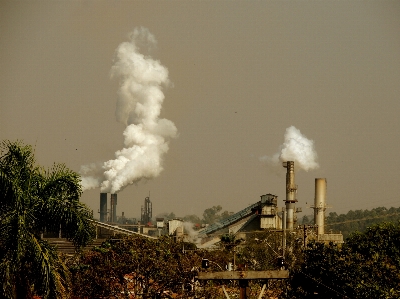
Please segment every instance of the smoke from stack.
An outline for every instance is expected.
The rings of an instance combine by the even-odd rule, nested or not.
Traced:
[[[103,163],[85,165],[81,167],[80,173],[82,178],[82,184],[83,190],[101,187],[101,192],[116,193],[128,185],[139,181],[144,178],[150,179],[158,176],[163,169],[162,164],[162,156],[169,151],[168,140],[177,136],[177,129],[172,121],[159,118],[164,98],[162,89],[170,84],[168,77],[168,70],[159,61],[141,53],[154,47],[156,43],[154,36],[145,28],[135,28],[129,36],[130,40],[120,44],[116,50],[114,64],[111,70],[111,77],[120,79],[120,87],[118,91],[118,98],[115,112],[117,120],[127,126],[123,132],[124,140],[124,148],[115,152],[115,159],[110,160]]]
[[[275,154],[272,157],[268,156],[264,156],[260,158],[261,161],[266,162],[271,165],[276,166],[281,165],[281,162],[290,161],[296,162],[296,169],[302,169],[306,171],[315,169],[319,167],[319,165],[316,161],[318,156],[314,147],[314,141],[309,139],[300,132],[300,130],[293,126],[287,128],[284,137],[284,143],[280,146],[280,150]]]

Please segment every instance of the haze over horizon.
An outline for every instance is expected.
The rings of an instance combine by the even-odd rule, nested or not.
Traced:
[[[400,104],[400,1],[345,2],[327,1],[284,2],[278,1],[53,1],[7,1],[0,2],[0,139],[21,140],[34,146],[38,163],[48,168],[55,162],[61,162],[77,172],[85,165],[117,160],[115,153],[129,144],[123,132],[132,124],[143,128],[138,119],[121,121],[116,108],[121,101],[120,81],[110,77],[116,58],[116,50],[136,28],[146,28],[156,40],[143,56],[156,62],[167,71],[167,78],[160,79],[163,98],[158,115],[151,121],[168,120],[177,128],[157,136],[160,131],[149,131],[165,150],[158,156],[161,168],[139,180],[131,176],[118,196],[117,214],[124,212],[127,217],[138,217],[145,198],[149,193],[153,204],[153,216],[165,212],[173,212],[179,216],[195,214],[201,217],[204,210],[219,204],[225,210],[236,212],[259,200],[261,194],[271,193],[278,195],[278,205],[282,208],[285,197],[285,168],[269,163],[282,148],[288,128],[295,128],[309,141],[315,151],[310,168],[297,169],[298,205],[306,215],[313,213],[308,207],[314,202],[314,178],[326,178],[328,183],[327,203],[330,207],[327,212],[345,213],[350,210],[400,206],[397,187],[400,164],[399,118]],[[83,192],[82,199],[98,216],[100,187]]]

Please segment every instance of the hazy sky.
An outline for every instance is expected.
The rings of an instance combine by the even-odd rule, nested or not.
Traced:
[[[63,162],[77,172],[82,165],[115,159],[115,152],[123,148],[125,125],[116,121],[116,108],[119,80],[110,78],[116,49],[136,27],[144,26],[154,35],[158,46],[151,51],[151,56],[168,69],[170,84],[161,87],[165,96],[160,116],[173,122],[178,130],[178,137],[169,139],[169,151],[162,156],[164,170],[155,179],[139,181],[119,192],[117,211],[131,217],[140,217],[140,209],[149,193],[153,204],[153,216],[163,212],[173,212],[179,216],[194,214],[201,216],[206,208],[221,204],[224,210],[236,212],[259,200],[259,196],[268,193],[276,194],[281,207],[285,198],[285,169],[281,166],[273,169],[259,159],[264,156],[274,156],[283,142],[286,129],[293,125],[314,143],[320,167],[316,170],[296,171],[298,205],[309,215],[314,196],[314,178],[328,178],[328,212],[344,213],[351,209],[369,209],[380,206],[399,207],[400,125],[400,1],[108,1],[4,1],[0,3],[0,139],[21,140],[35,146],[37,161],[48,168],[54,162]],[[84,191],[82,198],[98,216],[100,188]]]

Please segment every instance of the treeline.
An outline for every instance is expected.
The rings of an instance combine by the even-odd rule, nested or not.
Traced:
[[[205,209],[203,213],[202,218],[194,214],[190,215],[187,215],[183,217],[177,217],[174,212],[168,213],[164,213],[157,216],[159,217],[163,217],[168,220],[171,220],[176,218],[180,218],[185,221],[188,222],[192,223],[195,225],[201,226],[203,224],[212,224],[222,220],[232,215],[233,213],[226,210],[222,212],[222,207],[219,205],[209,208]]]
[[[334,232],[341,232],[346,239],[349,235],[354,232],[364,232],[369,227],[375,224],[385,222],[396,222],[400,220],[400,208],[396,208],[392,207],[388,209],[384,207],[380,207],[369,210],[351,210],[346,214],[341,214],[339,215],[335,212],[330,212],[327,216],[325,220],[325,232],[328,233],[331,231]],[[302,219],[301,224],[309,224],[313,223],[313,216],[304,216]]]

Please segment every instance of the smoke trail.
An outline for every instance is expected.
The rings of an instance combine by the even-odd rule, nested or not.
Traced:
[[[317,154],[314,148],[314,141],[307,139],[296,127],[292,126],[287,128],[284,136],[284,143],[280,147],[280,151],[272,156],[273,157],[265,156],[261,157],[260,160],[268,163],[273,165],[278,164],[283,161],[296,161],[296,168],[302,169],[306,171],[318,168],[319,164],[316,162],[317,158]]]
[[[155,46],[156,41],[153,35],[145,28],[137,28],[129,35],[130,41],[121,43],[116,50],[115,62],[111,70],[111,78],[120,78],[120,85],[116,109],[116,119],[127,126],[124,131],[124,148],[115,152],[115,159],[99,164],[82,165],[80,172],[82,177],[82,186],[84,190],[100,187],[102,192],[116,193],[128,185],[139,181],[144,178],[149,179],[158,176],[162,170],[162,156],[168,152],[168,139],[177,136],[177,130],[173,122],[159,118],[164,98],[162,87],[170,84],[168,77],[168,70],[159,61],[140,53]]]
[[[198,243],[199,239],[198,235],[198,231],[197,231],[193,229],[194,225],[193,223],[189,222],[183,222],[184,231],[186,235],[186,241],[193,243]]]

